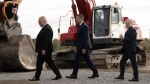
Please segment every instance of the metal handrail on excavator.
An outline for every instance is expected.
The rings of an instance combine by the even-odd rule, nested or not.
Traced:
[[[59,40],[60,38],[60,26],[61,18],[63,17],[67,17],[70,11],[71,13],[72,11],[72,15],[73,17],[73,13],[72,10],[69,10],[65,16],[60,16],[59,21],[58,34]],[[58,41],[58,51],[59,49],[59,45],[60,43]],[[72,21],[73,22],[72,25],[74,25],[74,22]]]
[[[71,13],[72,11],[73,10],[69,10],[65,16],[60,16],[59,21],[58,34],[60,33],[60,26],[61,18],[63,17],[67,17],[70,11]],[[73,24],[74,26],[74,21]],[[72,15],[73,15],[73,14],[72,13]]]
[[[9,1],[7,1],[4,5],[2,9],[2,12],[5,18],[8,19],[8,18],[5,11],[6,6],[11,3],[14,4],[19,4],[23,1],[21,0],[19,2]]]

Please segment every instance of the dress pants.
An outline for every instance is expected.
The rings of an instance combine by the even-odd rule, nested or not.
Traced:
[[[88,51],[87,49],[85,54],[82,54],[82,50],[78,50],[77,48],[77,52],[75,58],[75,64],[73,69],[73,73],[72,74],[76,76],[77,76],[78,70],[80,66],[80,62],[82,57],[83,57],[87,64],[93,72],[93,74],[98,74],[98,72],[96,68],[93,64],[91,60],[90,61],[89,50]]]
[[[124,75],[126,62],[129,58],[130,60],[133,71],[133,74],[134,78],[138,78],[138,68],[136,60],[136,53],[134,52],[125,52],[122,57],[120,63],[120,77],[121,75],[123,78]]]
[[[52,59],[52,53],[50,52],[48,53],[47,51],[46,55],[42,55],[42,54],[40,51],[38,54],[36,66],[37,68],[35,73],[35,77],[39,78],[41,74],[42,67],[44,62],[46,62],[52,70],[56,75],[57,76],[61,76],[61,75],[53,60]]]

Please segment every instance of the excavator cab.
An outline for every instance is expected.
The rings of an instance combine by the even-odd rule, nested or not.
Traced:
[[[119,42],[119,36],[121,33],[120,31],[123,29],[124,25],[122,21],[122,17],[121,10],[122,7],[118,6],[108,5],[103,5],[101,6],[97,6],[93,8],[93,18],[92,39],[93,45],[103,45],[101,44],[105,45],[106,43],[106,45],[110,44],[110,45],[114,44],[113,45],[117,43],[115,42]]]
[[[103,5],[101,6],[97,6],[93,7],[92,12],[92,17],[91,21],[87,19],[85,19],[85,21],[89,26],[90,35],[93,48],[105,48],[109,47],[113,45],[122,45],[122,43],[118,41],[120,40],[119,37],[120,34],[123,34],[123,31],[121,31],[124,27],[124,25],[122,19],[121,8],[123,7],[116,5]],[[60,37],[61,45],[64,46],[74,46],[75,44],[76,38],[77,26],[70,26],[68,30],[68,33],[62,33]],[[86,16],[85,18],[87,18]],[[107,45],[109,46],[106,46]]]
[[[15,1],[10,0],[6,0],[2,2],[0,2],[0,36],[0,70],[10,70],[8,71],[17,70],[32,70],[36,69],[36,58],[35,47],[33,42],[30,36],[28,35],[22,35],[22,30],[21,25],[18,21],[18,19],[17,10],[13,10],[16,8],[16,9],[19,7],[13,7],[16,6],[20,4],[22,0],[13,0]]]

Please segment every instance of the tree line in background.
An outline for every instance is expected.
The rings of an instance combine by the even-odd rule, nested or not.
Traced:
[[[143,44],[140,45],[140,48],[144,49],[145,51],[150,52],[150,39],[146,38],[143,39]]]
[[[68,46],[60,46],[60,41],[58,39],[54,39],[53,42],[54,51],[56,51],[69,48]],[[32,39],[35,45],[36,42],[36,39]]]
[[[139,45],[140,48],[146,50],[144,51],[150,52],[150,39],[144,38],[143,40],[143,44]],[[68,46],[60,46],[60,41],[58,39],[54,39],[53,42],[53,46],[55,51],[56,51],[69,48]],[[36,43],[35,39],[33,39],[34,45]]]

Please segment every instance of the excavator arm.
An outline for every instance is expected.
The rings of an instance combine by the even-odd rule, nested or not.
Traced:
[[[90,29],[89,28],[90,34],[91,36],[92,34],[92,21],[93,11],[93,7],[94,7],[96,6],[95,1],[96,0],[71,0],[72,2],[72,8],[74,17],[75,19],[78,11],[79,14],[83,14],[84,16],[84,22],[88,24],[86,25],[88,25]],[[62,47],[63,46],[68,46],[66,45],[70,46],[74,46],[75,44],[77,31],[78,25],[75,26],[71,25],[68,30],[68,33],[64,33],[60,35],[60,39]]]
[[[96,6],[95,0],[75,0],[76,1],[76,5],[75,3],[74,0],[72,0],[72,8],[74,15],[75,18],[77,14],[76,6],[77,6],[78,10],[79,13],[84,15],[84,20],[89,26],[91,31],[92,25],[92,19],[93,11],[93,7]]]

